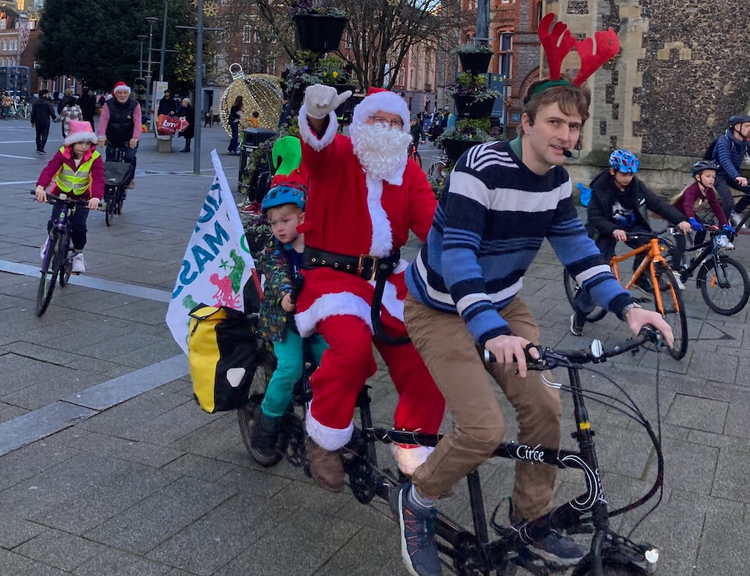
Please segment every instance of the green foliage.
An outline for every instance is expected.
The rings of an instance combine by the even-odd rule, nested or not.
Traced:
[[[119,0],[95,1],[65,0],[46,0],[40,23],[42,34],[35,56],[41,67],[40,74],[49,78],[61,75],[75,76],[90,88],[110,90],[117,81],[122,80],[131,85],[138,73],[140,53],[140,43],[136,36],[149,33],[149,27],[144,18],[152,15],[159,19],[153,30],[153,48],[160,49],[164,0]],[[170,0],[166,49],[174,49],[181,40],[195,35],[194,31],[176,30],[175,25],[193,24],[189,17],[194,10],[188,0]],[[164,78],[169,82],[174,78],[175,58],[168,53],[166,58]],[[157,80],[159,71],[159,54],[156,50],[152,55],[152,77]],[[148,42],[146,38],[143,51],[144,63],[144,76],[147,76]]]
[[[487,76],[482,74],[477,75],[463,72],[459,75],[456,82],[446,88],[445,93],[448,97],[463,96],[472,96],[477,102],[500,97],[501,93],[497,90],[489,88],[487,84]]]
[[[468,42],[450,50],[452,55],[466,53],[491,53],[493,48],[488,44],[477,44],[474,42]]]

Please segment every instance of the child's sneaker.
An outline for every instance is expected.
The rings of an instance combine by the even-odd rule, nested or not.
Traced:
[[[73,256],[72,263],[72,272],[82,274],[80,273],[85,273],[85,264],[84,257],[82,253],[78,253]]]
[[[716,240],[716,244],[720,247],[729,250],[731,250],[735,248],[734,244],[729,240],[727,236],[722,234],[718,236]]]
[[[737,213],[733,211],[731,211],[729,219],[730,218],[731,225],[735,227],[735,228],[738,227],[742,219],[742,215]]]
[[[258,415],[252,428],[251,434],[249,451],[254,460],[259,464],[265,467],[271,466],[277,463],[281,456],[277,448],[279,431],[279,418],[271,417],[266,415],[261,408],[257,408]]]

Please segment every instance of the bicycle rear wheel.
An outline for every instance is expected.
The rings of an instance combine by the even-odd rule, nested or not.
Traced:
[[[703,298],[712,310],[723,315],[732,315],[741,311],[746,305],[750,296],[750,279],[744,266],[737,261],[724,255],[719,261],[719,265],[717,269],[713,260],[709,259],[704,262],[698,274],[698,280]]]
[[[62,265],[59,277],[59,283],[61,287],[65,287],[67,284],[72,273],[72,258],[73,248],[69,232],[62,239],[60,246],[66,247],[61,251]]]
[[[414,160],[418,165],[421,169],[422,167],[422,162],[420,154],[416,151],[415,150],[413,157]]]
[[[117,207],[117,188],[113,187],[109,187],[105,194],[105,222],[108,227],[112,225],[116,211]]]
[[[47,251],[43,260],[40,280],[38,288],[36,304],[36,313],[39,318],[45,313],[49,305],[60,270],[59,260],[61,259],[60,251],[60,236],[58,232],[54,232],[48,242]]]
[[[682,359],[687,352],[688,340],[688,332],[687,317],[683,298],[671,268],[652,263],[655,269],[658,284],[653,289],[660,291],[662,306],[661,311],[658,307],[655,292],[653,301],[654,309],[659,312],[672,329],[674,338],[673,346],[668,349],[671,356],[678,360]]]
[[[573,277],[569,274],[568,270],[564,270],[564,284],[566,296],[573,310],[575,310],[574,301],[575,294],[580,288]],[[587,322],[596,322],[602,319],[607,313],[607,309],[596,306],[593,311],[586,316]]]

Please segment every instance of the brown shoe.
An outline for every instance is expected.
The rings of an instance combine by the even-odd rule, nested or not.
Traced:
[[[336,493],[342,492],[344,488],[344,468],[340,450],[334,451],[329,451],[319,446],[312,440],[308,437],[306,440],[306,446],[310,469],[313,478],[320,487],[328,491]]]

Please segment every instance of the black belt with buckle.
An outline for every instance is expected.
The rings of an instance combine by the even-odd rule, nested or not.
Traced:
[[[324,267],[352,274],[369,281],[375,281],[379,276],[388,277],[400,263],[400,251],[397,250],[388,256],[382,258],[370,255],[351,256],[324,251],[306,246],[303,255],[303,267],[308,270],[313,268]]]

